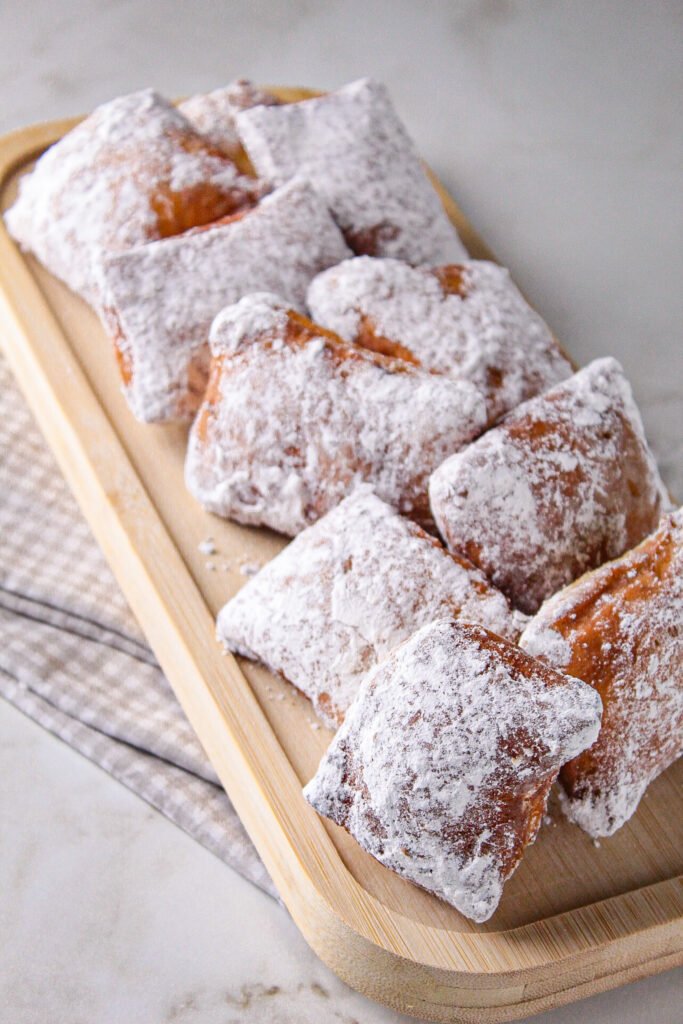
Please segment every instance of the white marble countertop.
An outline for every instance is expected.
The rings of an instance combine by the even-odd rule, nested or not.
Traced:
[[[0,39],[0,132],[32,121],[86,111],[97,102],[150,83],[172,96],[210,88],[240,74],[265,82],[333,87],[366,73],[384,79],[424,153],[577,361],[608,353],[618,355],[631,378],[654,446],[673,491],[683,496],[683,357],[680,337],[683,322],[680,175],[683,159],[679,113],[682,14],[681,4],[659,0],[626,8],[616,0],[432,0],[247,2],[135,0],[10,0],[3,6]],[[299,1024],[397,1024],[400,1018],[351,992],[316,960],[283,910],[100,771],[6,705],[0,707],[0,1023],[135,1024],[139,1022]],[[680,974],[670,973],[537,1018],[545,1024],[680,1021]]]

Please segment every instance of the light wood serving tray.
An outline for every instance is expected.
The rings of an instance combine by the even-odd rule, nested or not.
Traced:
[[[1,226],[0,231],[0,342],[27,400],[158,659],[298,927],[320,958],[354,988],[402,1012],[440,1022],[497,1022],[517,1019],[671,967],[683,961],[683,814],[681,810],[682,764],[654,782],[632,821],[599,847],[550,808],[554,823],[545,826],[507,886],[500,908],[488,924],[475,926],[450,907],[395,876],[363,852],[345,832],[319,818],[302,798],[301,787],[312,775],[331,735],[316,724],[309,704],[292,687],[258,667],[223,654],[213,636],[217,610],[245,581],[239,565],[264,562],[284,546],[282,537],[224,522],[202,511],[183,486],[184,428],[146,425],[135,422],[122,397],[111,347],[93,312],[33,260],[22,255]],[[0,185],[3,209],[13,200],[17,179],[43,150],[77,122],[70,120],[32,126],[0,139]],[[448,212],[473,256],[490,256],[452,199],[437,185]],[[199,542],[211,536],[220,552],[210,558],[198,551]],[[285,101],[310,95],[309,91],[277,89]]]

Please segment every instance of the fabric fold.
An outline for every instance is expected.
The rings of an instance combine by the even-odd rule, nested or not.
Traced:
[[[253,883],[275,897],[276,890],[147,643],[4,363],[0,358],[0,696],[116,778]]]

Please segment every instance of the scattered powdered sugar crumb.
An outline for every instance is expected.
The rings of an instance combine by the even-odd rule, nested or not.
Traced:
[[[211,342],[215,371],[210,393],[191,430],[186,465],[186,481],[191,492],[210,511],[249,525],[266,526],[292,536],[330,510],[364,480],[370,482],[380,497],[421,522],[431,523],[426,493],[429,474],[444,458],[479,434],[487,422],[483,395],[469,382],[446,378],[350,345],[290,312],[285,304],[270,294],[252,294],[219,314],[211,328]]]
[[[208,571],[213,572],[217,569],[215,563],[211,562],[205,562],[205,567]]]
[[[504,597],[487,583],[482,573],[462,559],[451,556],[440,543],[379,499],[366,485],[294,540],[224,607],[218,617],[218,638],[234,651],[265,663],[271,670],[282,674],[311,700],[322,719],[332,727],[341,720],[368,669],[421,626],[445,613],[483,624],[497,634],[516,640],[525,618],[511,611]]]
[[[214,541],[212,537],[207,537],[198,544],[198,550],[202,553],[208,555],[212,555],[217,553],[217,549]]]
[[[249,577],[255,576],[261,570],[261,564],[257,562],[247,562],[240,564],[239,569],[241,575]]]
[[[212,149],[179,111],[149,88],[105,103],[44,153],[32,173],[22,178],[18,200],[5,216],[10,233],[25,248],[33,252],[45,266],[93,304],[99,297],[98,267],[104,250],[122,250],[160,236],[159,211],[172,209],[171,199],[203,186],[215,196],[213,217],[205,202],[197,204],[207,221],[253,202],[261,187],[252,179],[242,176],[228,158]],[[191,225],[181,222],[178,232]]]
[[[572,374],[572,369],[543,320],[528,305],[504,268],[487,261],[470,261],[444,268],[413,267],[399,260],[357,256],[323,272],[314,279],[308,289],[307,304],[315,320],[350,341],[362,342],[366,333],[402,345],[423,367],[472,381],[486,396],[490,420],[495,420],[522,402]],[[448,280],[457,281],[457,291],[448,286]]]
[[[303,793],[316,810],[349,830],[363,848],[388,867],[444,899],[478,923],[488,919],[499,904],[505,879],[514,871],[527,844],[534,839],[545,811],[548,792],[561,764],[595,740],[600,723],[600,700],[594,690],[577,680],[558,674],[523,654],[517,647],[476,626],[442,619],[425,626],[369,672],[330,747]]]
[[[602,733],[590,750],[565,766],[560,774],[562,810],[594,838],[611,835],[633,815],[650,782],[683,753],[683,509],[664,516],[656,532],[622,557],[585,576],[549,599],[527,626],[519,643],[529,654],[593,685],[603,698],[604,710]]]
[[[417,150],[399,118],[383,85],[364,78],[323,97],[280,106],[258,106],[236,114],[237,130],[258,174],[278,186],[298,173],[307,177],[331,209],[353,251],[406,259],[413,263],[443,263],[468,257],[466,252],[422,166]]]
[[[103,269],[103,320],[130,372],[124,391],[135,416],[146,422],[191,418],[202,399],[208,374],[210,325],[216,314],[248,293],[269,290],[277,292],[283,302],[296,309],[303,308],[308,283],[315,274],[349,255],[349,250],[323,202],[306,182],[294,181],[266,197],[255,208],[237,220],[217,223],[209,228],[158,241],[106,257]]]
[[[502,422],[461,452],[446,460],[430,478],[430,501],[435,520],[450,548],[467,554],[512,601],[525,612],[534,612],[545,598],[603,560],[619,556],[655,527],[667,498],[657,467],[644,435],[641,418],[620,365],[612,357],[596,361],[539,397],[532,398],[507,415]]]

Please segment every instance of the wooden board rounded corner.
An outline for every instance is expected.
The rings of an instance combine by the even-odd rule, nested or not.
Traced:
[[[279,541],[229,524],[218,524],[192,506],[175,478],[173,496],[166,495],[151,463],[177,456],[184,436],[176,429],[142,427],[131,419],[111,378],[111,353],[92,349],[103,342],[91,311],[15,247],[2,224],[0,228],[0,341],[24,394],[179,699],[293,917],[307,941],[324,962],[352,987],[399,1011],[435,1021],[484,1024],[517,1019],[683,963],[683,890],[680,877],[669,877],[580,904],[518,925],[478,928],[405,883],[352,850],[304,803],[300,790],[312,764],[286,748],[286,729],[295,728],[318,751],[325,738],[306,733],[302,700],[286,693],[276,709],[268,706],[266,674],[221,653],[213,637],[218,583],[202,572],[195,541],[207,524],[244,550],[272,555]],[[21,129],[0,140],[0,187],[4,193],[13,174],[80,120],[76,118]],[[476,256],[491,256],[451,197],[435,182],[449,214]],[[285,101],[317,94],[312,90],[276,90]],[[153,452],[145,462],[137,444],[142,432]],[[658,874],[666,874],[668,860],[664,856]]]

